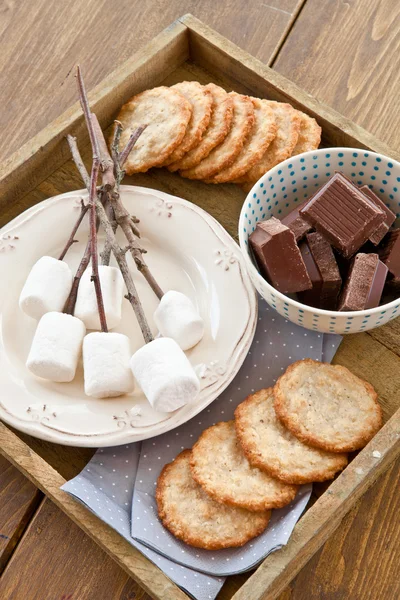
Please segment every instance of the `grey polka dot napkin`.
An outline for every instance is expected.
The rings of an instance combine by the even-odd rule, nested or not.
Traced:
[[[79,476],[64,485],[63,489],[82,502],[100,518],[116,530],[141,552],[164,571],[166,575],[196,600],[214,600],[223,584],[225,576],[252,569],[269,554],[286,544],[298,519],[304,510],[311,494],[311,486],[302,486],[293,502],[289,506],[273,511],[270,523],[263,534],[241,548],[212,552],[192,548],[175,539],[158,521],[154,495],[157,478],[163,466],[172,460],[182,449],[191,447],[204,429],[219,421],[232,419],[235,408],[246,396],[261,388],[272,386],[290,363],[308,357],[327,362],[331,361],[341,340],[340,336],[309,331],[287,321],[266,304],[265,300],[260,300],[258,324],[251,349],[238,375],[216,401],[196,417],[180,427],[163,435],[138,444],[99,450]]]

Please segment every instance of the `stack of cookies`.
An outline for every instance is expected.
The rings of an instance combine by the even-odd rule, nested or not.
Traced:
[[[376,393],[371,385],[355,376],[346,368],[307,359],[292,364],[277,382],[274,388],[264,389],[250,396],[236,408],[234,421],[218,423],[204,431],[192,449],[181,452],[174,461],[163,468],[157,483],[156,500],[161,521],[173,535],[192,546],[212,550],[241,546],[264,531],[268,524],[271,509],[283,507],[295,498],[299,484],[330,480],[348,464],[347,453],[364,447],[381,427],[382,416]]]
[[[170,87],[161,86],[138,94],[123,106],[117,118],[125,128],[121,138],[121,148],[126,144],[131,133],[140,125],[147,125],[125,164],[126,173],[130,175],[146,171],[152,167],[166,167],[172,172],[178,172],[184,177],[209,183],[238,183],[249,188],[266,172],[280,162],[292,156],[318,148],[321,137],[321,129],[314,119],[285,103],[245,96],[232,91],[228,93],[222,88],[212,83],[204,86],[195,81],[185,81]]]

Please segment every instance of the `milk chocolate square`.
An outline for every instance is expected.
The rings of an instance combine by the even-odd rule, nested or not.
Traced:
[[[335,173],[314,195],[300,211],[300,215],[307,221],[330,242],[332,246],[341,252],[345,258],[350,257],[367,241],[369,237],[385,219],[385,212],[379,208],[341,173]]]
[[[374,245],[378,245],[382,241],[383,237],[387,234],[390,228],[394,222],[396,218],[396,216],[386,205],[368,186],[369,185],[365,185],[359,188],[376,206],[385,212],[385,218],[383,222],[378,227],[370,236],[369,239]]]
[[[387,267],[379,260],[378,254],[369,254],[359,253],[355,257],[351,266],[349,274],[341,295],[338,308],[339,311],[356,311],[370,309],[379,305],[382,294],[385,284],[388,271]]]
[[[283,293],[292,293],[312,288],[312,285],[308,273],[296,242],[294,233],[277,219],[273,217],[267,221],[257,224],[255,231],[250,235],[249,240],[261,271],[270,283],[278,290]]]
[[[378,252],[380,259],[388,268],[391,274],[395,277],[400,277],[400,227],[391,231],[387,234],[378,248]]]
[[[300,301],[313,307],[329,310],[335,310],[342,282],[337,262],[332,249],[330,245],[318,232],[307,234],[305,240],[300,243],[300,250],[313,286],[311,290],[304,291],[298,294]]]
[[[302,203],[294,209],[287,215],[281,219],[281,222],[292,230],[295,235],[296,241],[299,242],[306,234],[312,230],[312,226],[305,220],[301,217],[299,212],[307,203],[310,200],[308,199]]]

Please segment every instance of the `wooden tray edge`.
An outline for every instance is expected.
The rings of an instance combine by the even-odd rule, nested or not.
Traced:
[[[60,489],[65,482],[64,478],[4,424],[0,421],[0,453],[17,468],[64,512],[132,577],[140,584],[147,593],[158,600],[187,600],[188,596],[169,579],[161,570],[111,528],[84,506]]]
[[[287,546],[267,557],[255,572],[233,596],[231,600],[274,600],[285,588],[336,529],[343,518],[380,475],[384,473],[390,465],[400,454],[400,408],[387,422],[369,443],[352,461],[306,513],[301,518],[296,526]]]
[[[303,90],[280,73],[269,67],[205,24],[191,14],[186,14],[178,20],[189,28],[189,46],[192,58],[202,66],[212,72],[217,68],[235,79],[235,63],[239,63],[243,67],[245,75],[245,81],[241,72],[241,83],[253,89],[262,91],[263,87],[262,82],[266,79],[269,85],[275,89],[277,94],[276,99],[281,101],[283,96],[298,109],[303,110],[315,117],[324,129],[336,139],[335,146],[345,145],[365,148],[391,157],[395,160],[400,161],[400,154],[363,128]],[[201,39],[201,43],[196,42]]]

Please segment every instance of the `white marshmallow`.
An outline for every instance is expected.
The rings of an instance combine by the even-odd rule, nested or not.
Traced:
[[[27,368],[36,376],[56,382],[69,382],[74,379],[77,366],[85,333],[85,327],[82,321],[75,317],[67,314],[56,312],[47,312],[39,321],[27,360]]]
[[[154,314],[154,320],[157,327],[162,336],[172,338],[178,343],[182,350],[188,350],[197,344],[202,338],[204,334],[204,323],[190,299],[182,293],[171,290],[164,294]]]
[[[83,343],[83,355],[84,377],[85,392],[88,396],[99,398],[116,397],[131,392],[134,386],[134,382],[131,370],[129,364],[131,354],[129,338],[123,334],[117,333],[93,332],[85,336]]]
[[[112,329],[119,325],[121,317],[124,283],[122,275],[118,268],[103,265],[99,265],[99,275],[104,306],[108,328]],[[87,329],[101,330],[97,302],[94,285],[91,280],[92,270],[90,265],[82,277],[79,285],[74,314],[84,322]]]
[[[73,277],[69,266],[64,262],[49,256],[43,256],[34,264],[25,283],[20,295],[19,304],[22,311],[28,315],[38,320],[46,313],[52,311],[62,312],[71,289]]]
[[[175,341],[170,338],[157,338],[139,349],[132,357],[130,363],[133,374],[153,408],[158,411],[169,412],[176,410],[193,401],[198,395],[200,388],[199,380],[187,357]]]

